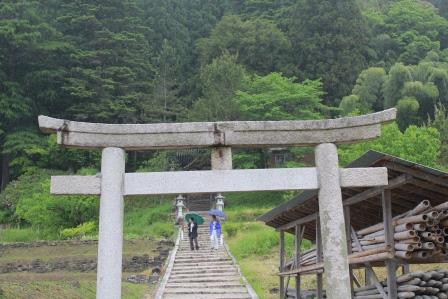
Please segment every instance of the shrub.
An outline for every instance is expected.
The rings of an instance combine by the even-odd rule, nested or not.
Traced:
[[[86,236],[87,235],[96,234],[97,232],[97,225],[95,221],[90,221],[79,225],[76,227],[62,230],[61,234],[63,238],[71,238],[69,239],[76,238],[82,238]]]
[[[238,226],[234,224],[229,224],[231,223],[224,225],[223,227],[227,237],[231,238],[237,235],[238,230]]]
[[[174,229],[172,224],[168,223],[154,223],[150,226],[149,227],[149,231],[152,236],[163,237],[167,238],[172,237],[174,233]]]

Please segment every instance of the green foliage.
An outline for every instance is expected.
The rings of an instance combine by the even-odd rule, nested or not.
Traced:
[[[70,239],[77,238],[82,238],[88,235],[97,234],[98,232],[98,227],[96,222],[94,221],[89,221],[76,226],[78,227],[64,229],[61,231],[61,235],[63,238]]]
[[[441,144],[440,153],[440,162],[447,170],[448,166],[448,113],[446,107],[442,105],[438,105],[435,109],[434,119],[429,119],[429,126],[435,128],[439,131],[440,135]]]
[[[61,196],[57,197],[50,195],[50,172],[43,170],[35,170],[23,175],[15,182],[9,185],[4,192],[0,193],[0,199],[1,209],[6,216],[4,220],[8,222],[23,223],[29,224],[37,228],[52,230],[54,231],[66,227],[73,227],[88,221],[97,219],[98,215],[98,202],[97,198],[90,196]]]
[[[236,236],[238,231],[239,225],[232,223],[227,223],[224,227],[225,236],[229,238],[235,237]]]
[[[324,94],[320,80],[306,80],[301,83],[295,83],[295,78],[287,78],[278,73],[272,73],[265,76],[254,76],[246,79],[244,84],[240,91],[237,92],[235,99],[246,119],[253,120],[280,120],[303,119],[317,119],[322,117],[322,114],[331,109],[320,102]]]
[[[404,97],[398,101],[397,106],[398,113],[397,114],[397,122],[401,130],[404,130],[418,119],[417,114],[420,107],[419,103],[416,99],[415,97]]]
[[[383,126],[381,135],[378,139],[349,146],[339,148],[339,155],[342,165],[345,165],[359,157],[370,149],[393,155],[411,161],[433,167],[439,167],[438,162],[441,144],[439,139],[440,135],[436,129],[428,127],[422,127],[410,126],[402,133],[395,123],[389,125]]]
[[[156,222],[149,226],[148,233],[149,236],[163,237],[166,238],[172,237],[174,234],[174,228],[172,224],[173,223],[169,223],[163,222],[165,223]]]
[[[198,48],[200,52],[202,63],[206,64],[210,62],[215,58],[220,57],[224,51],[236,56],[238,63],[244,65],[247,70],[261,74],[266,74],[274,71],[283,70],[291,47],[290,43],[283,32],[279,30],[273,22],[268,21],[261,19],[250,19],[246,21],[242,21],[239,16],[231,15],[223,17],[216,25],[211,32],[209,37],[198,40]]]
[[[233,164],[233,168],[238,169],[254,169],[261,168],[263,161],[262,152],[253,150],[251,151],[238,152],[232,155]]]
[[[194,120],[205,121],[237,120],[240,113],[238,107],[233,100],[236,91],[241,87],[245,71],[243,67],[237,64],[237,57],[228,53],[224,53],[220,58],[213,59],[212,63],[201,67],[200,78],[202,85],[202,97],[194,103],[193,108],[190,113],[190,118]]]
[[[162,201],[156,198],[151,198],[144,197],[140,198],[131,198],[127,200],[125,209],[124,230],[124,234],[128,237],[141,236],[171,237],[174,233],[173,220],[170,218],[171,206],[168,202],[164,200]]]
[[[353,89],[352,94],[357,95],[359,99],[363,104],[376,110],[381,110],[383,106],[383,96],[381,92],[382,87],[386,78],[386,71],[382,68],[374,67],[362,71],[357,80],[354,88]]]
[[[352,114],[359,114],[383,109],[383,105],[385,108],[398,107],[398,122],[399,126],[402,130],[406,129],[409,125],[421,125],[425,123],[429,117],[434,117],[434,108],[437,103],[441,103],[446,106],[448,98],[448,69],[447,65],[444,61],[440,61],[440,56],[435,52],[431,52],[425,60],[416,65],[410,65],[406,66],[401,63],[394,64],[386,76],[383,68],[369,68],[361,73],[353,90],[351,95],[344,97],[340,105],[341,109],[345,115]]]
[[[237,193],[230,193],[226,195],[226,203],[232,207],[239,207],[250,208],[248,207],[257,208],[265,208],[269,207],[274,206],[283,202],[284,200],[283,196],[283,192],[278,192],[272,191],[270,192],[259,192]]]
[[[63,90],[67,92],[72,104],[69,111],[77,118],[98,121],[111,121],[115,123],[126,122],[134,122],[138,119],[137,115],[151,90],[150,80],[154,78],[154,69],[151,63],[151,51],[147,37],[151,30],[143,24],[142,12],[137,5],[137,1],[104,1],[94,2],[79,0],[77,1],[61,1],[56,5],[57,13],[57,26],[66,39],[77,46],[71,57],[72,60]]]
[[[368,19],[374,36],[369,44],[373,48],[375,58],[379,63],[389,66],[397,62],[402,62],[408,64],[416,64],[427,55],[428,52],[445,48],[447,45],[447,35],[448,21],[437,14],[437,12],[434,8],[423,1],[407,0],[401,0],[397,1],[388,1],[384,7],[380,8],[366,9],[365,14]]]
[[[349,93],[356,78],[360,71],[366,67],[366,56],[369,36],[367,26],[355,1],[351,0],[336,1],[330,0],[319,1],[311,0],[299,0],[290,14],[288,33],[292,42],[294,64],[300,73],[300,77],[312,79],[322,78],[324,89],[327,93],[328,102],[333,103]]]
[[[57,236],[54,234],[49,234],[44,231],[38,229],[28,228],[10,228],[8,229],[4,229],[0,230],[0,243],[26,242],[31,242],[35,241],[44,240],[55,239]]]
[[[279,243],[279,239],[278,234],[275,230],[271,229],[259,229],[257,230],[251,230],[249,234],[245,234],[244,242],[240,242],[232,247],[232,252],[236,257],[241,259],[246,258],[253,255],[257,255],[261,256],[266,255],[272,251]]]

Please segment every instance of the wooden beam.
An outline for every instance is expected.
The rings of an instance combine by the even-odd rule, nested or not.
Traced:
[[[385,237],[385,241],[386,245],[389,245],[393,254],[395,253],[394,238],[394,227],[392,221],[392,210],[391,203],[392,199],[391,194],[391,190],[384,190],[382,195],[383,217]],[[388,299],[395,299],[398,295],[396,277],[396,262],[393,260],[386,260],[387,279],[388,293]]]
[[[322,239],[321,235],[320,218],[318,217],[316,221],[316,260],[317,264],[322,264]],[[321,273],[317,273],[316,276],[316,280],[317,284],[316,288],[317,292],[317,299],[323,299],[323,274]]]
[[[280,243],[279,249],[280,263],[279,268],[279,272],[282,273],[284,272],[285,260],[285,238],[284,231],[280,231],[280,239],[279,243]],[[283,276],[280,276],[280,284],[279,289],[280,295],[280,299],[284,299],[286,298],[285,287],[285,280]]]
[[[315,221],[317,216],[318,216],[318,212],[311,214],[299,219],[293,221],[281,226],[276,229],[278,231],[287,230],[296,226],[297,225],[302,225],[309,222],[314,221]]]
[[[446,177],[440,177],[432,174],[407,167],[397,163],[395,163],[391,161],[387,161],[384,166],[393,170],[400,172],[406,173],[412,176],[423,180],[432,182],[441,185],[445,187],[448,187],[448,181]]]
[[[344,206],[344,212],[345,222],[347,241],[347,250],[349,256],[352,252],[351,232],[351,225],[350,206]],[[349,264],[350,280],[351,295],[353,299],[354,298],[354,294],[353,277],[353,267]]]
[[[303,229],[300,225],[296,225],[295,228],[295,264],[298,269],[300,265],[301,247],[301,242],[303,237],[304,231],[304,227]],[[295,276],[296,287],[295,285],[296,298],[301,298],[300,294],[301,284],[300,275]]]
[[[408,183],[411,178],[411,176],[407,174],[404,174],[389,181],[388,185],[385,187],[379,187],[371,188],[354,196],[344,200],[343,203],[344,206],[348,205],[352,205],[363,201],[370,198],[380,195],[383,191],[385,189],[393,189],[397,187],[405,184]]]
[[[448,195],[448,187],[446,188],[440,186],[431,182],[421,180],[417,178],[412,178],[409,183],[413,185],[431,190],[446,196]]]
[[[367,283],[367,278],[368,276],[379,292],[383,299],[388,299],[387,295],[384,290],[383,287],[375,273],[370,263],[364,263],[366,274],[366,285]],[[359,251],[363,251],[362,247],[358,238],[356,232],[352,226],[351,228],[351,234],[352,238],[356,245]]]

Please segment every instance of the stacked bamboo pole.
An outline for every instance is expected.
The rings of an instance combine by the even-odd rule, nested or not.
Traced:
[[[352,253],[349,257],[349,262],[353,264],[382,261],[396,257],[410,261],[423,261],[431,259],[444,258],[448,255],[448,202],[434,207],[433,208],[428,200],[424,200],[413,209],[403,214],[397,216],[393,218],[395,248],[392,250],[391,246],[385,244],[384,223],[379,223],[361,230],[352,235]],[[299,267],[308,267],[316,264],[316,248],[302,252]],[[291,262],[286,266],[292,266]]]
[[[394,217],[393,222],[395,232],[394,236],[395,244],[395,257],[408,260],[423,260],[438,256],[446,256],[448,247],[448,202],[435,207],[431,207],[430,202],[426,200],[417,205],[412,211]],[[359,253],[376,248],[380,248],[384,249],[385,244],[384,227],[382,223],[355,232],[361,246],[361,250],[357,243],[353,240],[352,247],[352,251]]]
[[[432,299],[448,299],[448,269],[441,269],[427,272],[416,272],[407,274],[397,277],[398,298]],[[381,286],[369,285],[358,288],[354,290],[354,299],[379,299],[383,298],[378,288],[383,288],[384,292],[388,293],[387,282],[382,282]]]

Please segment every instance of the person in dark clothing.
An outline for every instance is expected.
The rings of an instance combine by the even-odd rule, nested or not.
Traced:
[[[194,250],[196,247],[196,250],[199,250],[198,241],[197,242],[198,232],[198,226],[196,222],[194,222],[192,218],[189,218],[188,229],[188,233],[190,241],[190,246],[191,250]]]

